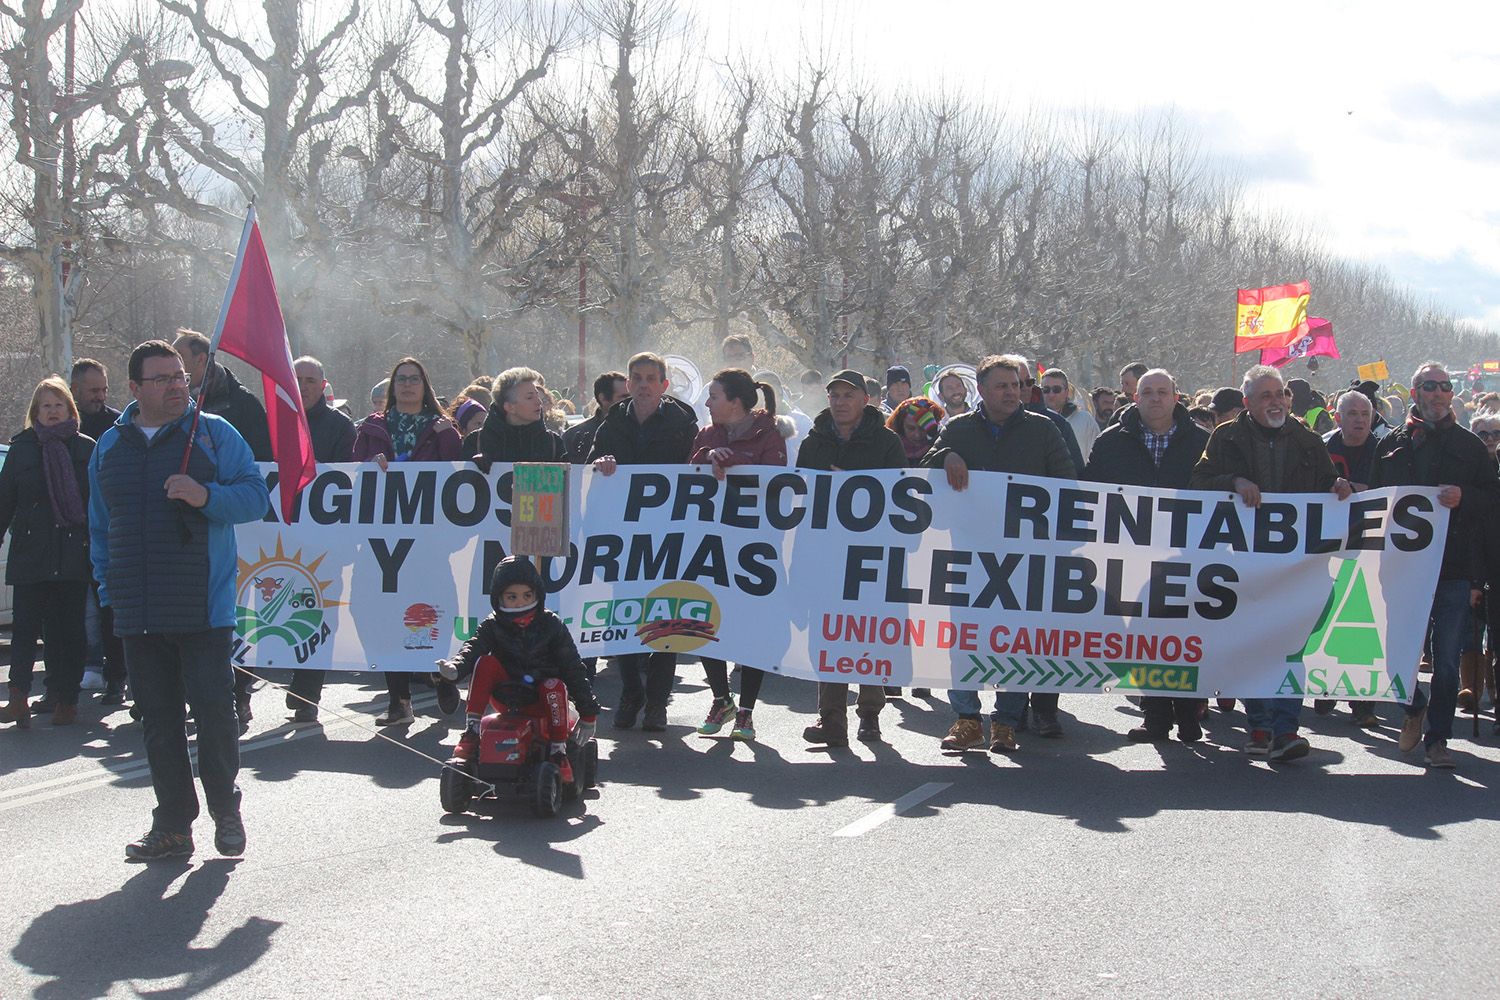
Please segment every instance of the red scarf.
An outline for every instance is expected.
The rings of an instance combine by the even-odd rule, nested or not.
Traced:
[[[1419,414],[1417,407],[1412,406],[1407,417],[1406,426],[1410,434],[1414,447],[1422,447],[1428,434],[1437,434],[1455,425],[1457,419],[1451,408],[1446,419],[1435,423],[1424,420]]]

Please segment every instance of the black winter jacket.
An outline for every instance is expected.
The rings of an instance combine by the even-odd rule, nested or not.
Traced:
[[[1077,470],[1062,435],[1050,419],[1021,407],[997,428],[989,422],[982,403],[976,411],[953,418],[945,425],[921,465],[927,468],[942,468],[949,453],[957,453],[971,471],[988,471],[1076,480]]]
[[[547,429],[543,420],[520,426],[508,424],[502,409],[496,405],[489,413],[479,432],[478,455],[490,462],[567,462],[562,439],[558,434]]]
[[[1190,479],[1192,489],[1233,492],[1235,478],[1246,478],[1264,491],[1275,493],[1318,493],[1330,491],[1338,476],[1321,437],[1290,416],[1275,435],[1264,434],[1246,410],[1233,421],[1218,426],[1212,434]]]
[[[223,365],[214,363],[208,392],[202,403],[203,412],[221,416],[237,430],[249,446],[257,462],[274,461],[267,419],[263,404]]]
[[[601,410],[593,416],[567,429],[562,436],[568,462],[575,464],[586,463],[599,427],[604,419],[605,412]]]
[[[1371,475],[1371,488],[1405,485],[1437,486],[1456,485],[1463,491],[1459,507],[1451,509],[1439,580],[1466,579],[1478,587],[1488,574],[1483,559],[1486,527],[1494,519],[1500,495],[1500,475],[1483,442],[1468,429],[1450,423],[1435,432],[1429,430],[1418,445],[1409,424],[1398,427],[1379,441]]]
[[[800,444],[795,467],[827,472],[835,467],[847,471],[907,467],[905,452],[898,435],[885,426],[885,415],[873,405],[867,405],[860,422],[847,440],[839,439],[830,410],[824,409],[814,420],[813,426]]]
[[[91,415],[81,415],[79,429],[82,434],[97,441],[120,417],[122,412],[105,404],[99,411]]]
[[[611,407],[600,424],[587,458],[591,462],[603,456],[613,456],[619,465],[672,464],[685,464],[689,459],[698,429],[696,416],[691,406],[671,395],[664,395],[657,411],[642,424],[634,418],[634,399],[625,399]]]
[[[1067,448],[1075,469],[1074,476],[1083,477],[1085,462],[1075,433],[1069,421],[1061,413],[1051,410],[1042,403],[1025,404],[1026,410],[1049,418],[1058,430]]]
[[[320,397],[319,402],[306,414],[316,461],[320,463],[346,463],[352,461],[352,449],[357,432],[351,419],[343,413],[328,405],[326,398]]]
[[[505,667],[529,674],[538,681],[553,678],[561,679],[581,716],[592,717],[598,715],[599,705],[569,629],[556,614],[539,606],[529,626],[518,626],[511,620],[514,616],[497,611],[484,619],[473,636],[461,648],[454,661],[461,679],[471,675],[479,658],[487,654],[494,655]]]
[[[0,537],[9,529],[11,536],[5,583],[15,585],[49,582],[87,582],[93,578],[88,554],[89,530],[87,522],[71,527],[57,526],[43,467],[42,447],[35,430],[28,428],[14,437],[0,473]],[[79,433],[67,442],[80,495],[81,509],[87,511],[88,487],[88,464],[95,445],[94,439]]]
[[[1137,408],[1131,406],[1122,416],[1120,421],[1104,430],[1095,441],[1084,475],[1085,480],[1119,485],[1179,489],[1188,489],[1192,473],[1209,439],[1209,433],[1194,422],[1183,404],[1177,403],[1174,412],[1175,429],[1170,438],[1160,466],[1156,466],[1145,440],[1145,430]]]

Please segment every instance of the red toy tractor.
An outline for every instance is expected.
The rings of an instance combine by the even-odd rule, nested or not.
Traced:
[[[567,719],[570,735],[565,748],[574,779],[571,783],[563,782],[559,765],[550,759],[542,721],[524,710],[537,699],[535,689],[523,684],[501,684],[490,706],[498,710],[485,716],[480,724],[478,753],[473,761],[460,765],[451,763],[441,771],[440,800],[445,813],[465,813],[474,800],[495,799],[507,795],[528,799],[536,816],[555,817],[563,801],[576,799],[583,790],[597,786],[598,746],[594,738],[579,746],[576,738],[577,716],[572,704],[567,705]]]

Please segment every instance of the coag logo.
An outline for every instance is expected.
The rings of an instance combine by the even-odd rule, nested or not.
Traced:
[[[276,639],[295,651],[299,662],[304,662],[316,647],[332,633],[324,619],[327,609],[345,604],[327,597],[335,581],[319,580],[317,571],[326,553],[306,563],[301,549],[288,557],[278,534],[275,551],[270,555],[261,550],[255,562],[239,559],[236,605],[236,634],[243,643],[252,646]]]
[[[720,608],[707,589],[694,583],[674,582],[661,585],[644,598],[631,598],[585,603],[580,618],[582,628],[603,629],[632,626],[643,644],[656,651],[677,653],[690,652],[716,640],[720,621]]]

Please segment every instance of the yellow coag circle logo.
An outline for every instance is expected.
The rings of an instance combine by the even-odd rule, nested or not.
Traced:
[[[682,653],[694,651],[712,642],[717,642],[717,634],[721,619],[719,607],[706,589],[694,583],[672,581],[657,588],[642,601],[642,616],[635,633],[643,644],[658,652]]]

